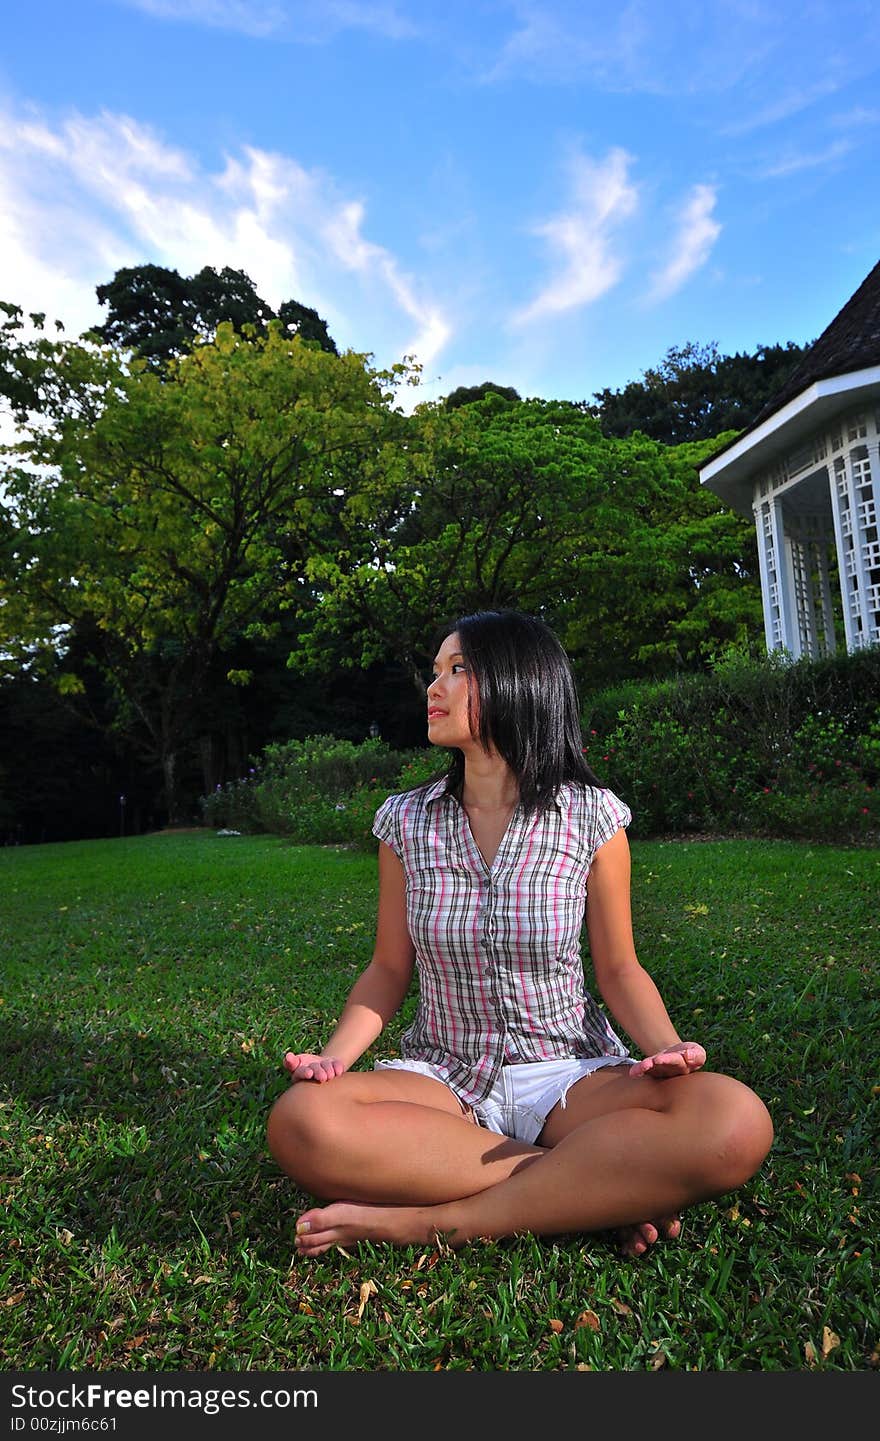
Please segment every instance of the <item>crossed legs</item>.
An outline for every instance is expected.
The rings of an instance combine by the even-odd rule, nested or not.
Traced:
[[[276,1103],[268,1122],[268,1144],[279,1165],[303,1188],[334,1203],[302,1213],[297,1228],[297,1248],[303,1256],[319,1255],[333,1245],[368,1239],[400,1244],[430,1242],[439,1232],[452,1247],[477,1237],[497,1237],[524,1232],[544,1234],[629,1228],[632,1237],[675,1228],[661,1222],[646,1228],[645,1218],[675,1217],[686,1206],[736,1189],[756,1173],[772,1143],[772,1125],[764,1104],[747,1087],[727,1076],[702,1071],[675,1078],[630,1077],[627,1068],[612,1066],[572,1085],[565,1106],[554,1107],[535,1146],[496,1135],[467,1121],[453,1093],[439,1081],[402,1071],[351,1072],[323,1084],[295,1083]],[[645,1247],[632,1241],[632,1254]]]

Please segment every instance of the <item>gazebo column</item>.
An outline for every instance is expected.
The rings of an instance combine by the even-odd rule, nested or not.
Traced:
[[[799,528],[799,533],[789,532],[788,543],[792,573],[792,587],[794,598],[797,634],[799,645],[799,654],[815,658],[819,655],[819,648],[816,621],[816,600],[812,577],[812,540],[805,525]]]
[[[821,601],[822,622],[825,644],[825,653],[829,655],[836,653],[836,639],[834,629],[834,613],[830,577],[829,554],[830,539],[825,526],[820,524],[820,531],[817,541],[817,562],[819,586]]]
[[[770,521],[774,555],[776,559],[776,581],[782,645],[795,660],[802,654],[801,636],[798,624],[793,562],[785,527],[783,507],[781,499],[773,498],[770,502]]]
[[[880,643],[880,542],[878,527],[880,520],[880,446],[876,437],[867,445],[864,459],[853,467],[856,493],[857,541],[862,567],[861,595],[864,630],[863,646]],[[868,539],[869,529],[873,534],[873,540]]]
[[[830,489],[848,650],[852,652],[880,639],[874,603],[875,595],[870,580],[868,561],[877,548],[867,541],[866,521],[877,513],[875,502],[866,498],[865,493],[872,483],[872,472],[867,447],[862,446],[837,461],[831,480]]]
[[[757,495],[753,505],[755,519],[766,645],[769,653],[783,645],[779,599],[778,571],[776,555],[774,550],[771,502]]]

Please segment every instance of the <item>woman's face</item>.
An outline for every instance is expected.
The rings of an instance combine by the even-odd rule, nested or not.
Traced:
[[[461,748],[473,744],[474,738],[468,719],[468,697],[472,680],[463,661],[458,633],[453,631],[442,643],[433,664],[433,677],[427,689],[428,740],[432,744]],[[475,725],[478,724],[475,692],[474,697]]]

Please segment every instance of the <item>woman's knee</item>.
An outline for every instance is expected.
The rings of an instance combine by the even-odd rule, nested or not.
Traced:
[[[299,1082],[291,1086],[274,1104],[267,1119],[266,1135],[268,1148],[273,1157],[288,1174],[298,1180],[310,1179],[318,1157],[333,1144],[335,1106],[332,1097],[322,1095],[333,1083],[314,1084]]]
[[[773,1124],[767,1107],[751,1089],[733,1078],[716,1074],[707,1074],[704,1079],[709,1083],[708,1112],[705,1116],[703,1159],[707,1184],[719,1195],[741,1187],[756,1174],[770,1150],[774,1136]]]

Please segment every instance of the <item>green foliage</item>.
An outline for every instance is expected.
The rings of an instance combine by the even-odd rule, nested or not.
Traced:
[[[376,846],[370,830],[376,809],[388,793],[417,782],[402,778],[412,773],[416,759],[411,753],[395,751],[378,738],[356,743],[326,733],[268,746],[245,777],[220,787],[200,801],[205,824],[253,833],[266,831],[287,836],[300,843],[348,843],[360,846]]]
[[[362,666],[392,654],[421,685],[439,620],[470,610],[510,605],[539,613],[557,629],[579,672],[596,682],[625,673],[653,673],[678,659],[704,665],[705,656],[760,621],[760,595],[751,529],[700,487],[696,470],[703,450],[692,445],[674,453],[643,437],[609,441],[582,405],[535,400],[513,403],[491,393],[450,413],[441,406],[420,406],[405,429],[406,446],[384,470],[365,480],[353,475],[350,489],[309,556],[308,575],[321,601],[301,613],[300,640],[290,659],[296,667]]]
[[[734,652],[715,666],[713,673],[598,693],[585,708],[589,764],[633,807],[635,835],[671,831],[707,830],[867,842],[880,835],[880,647],[853,654],[793,664],[778,652],[755,660]]]
[[[44,412],[24,428],[0,497],[0,538],[5,556],[0,578],[0,657],[5,668],[56,671],[58,654],[72,634],[117,694],[119,726],[165,774],[168,813],[175,818],[178,751],[192,737],[211,698],[203,696],[215,659],[245,637],[264,637],[278,627],[279,612],[298,604],[314,533],[325,531],[324,513],[334,511],[347,467],[368,476],[383,468],[383,448],[396,421],[389,404],[401,370],[374,373],[359,354],[332,355],[284,332],[274,320],[265,334],[244,339],[224,322],[213,339],[154,374],[146,365],[89,343],[21,342],[17,355],[24,374],[40,362]]]
[[[638,432],[669,445],[698,440],[709,440],[728,430],[739,430],[750,424],[788,379],[811,348],[790,342],[785,345],[759,346],[753,354],[720,355],[716,344],[698,345],[691,342],[670,348],[658,365],[645,371],[641,380],[628,383],[623,389],[614,391],[607,388],[594,394],[593,413],[599,418],[605,435],[623,437]]]
[[[473,386],[459,386],[452,391],[443,398],[444,409],[453,410],[480,400],[491,394],[498,395],[511,402],[519,401],[521,397],[515,388],[487,381]]]
[[[221,323],[230,323],[238,334],[245,335],[249,329],[264,333],[270,321],[277,318],[285,332],[316,343],[321,349],[337,354],[336,346],[317,312],[293,300],[284,302],[277,313],[257,294],[253,282],[245,272],[225,267],[219,272],[209,265],[191,277],[183,277],[174,269],[149,264],[118,269],[110,282],[96,287],[98,302],[108,308],[107,320],[91,332],[102,341],[125,350],[133,350],[160,374],[164,372],[168,361],[215,337]]]

